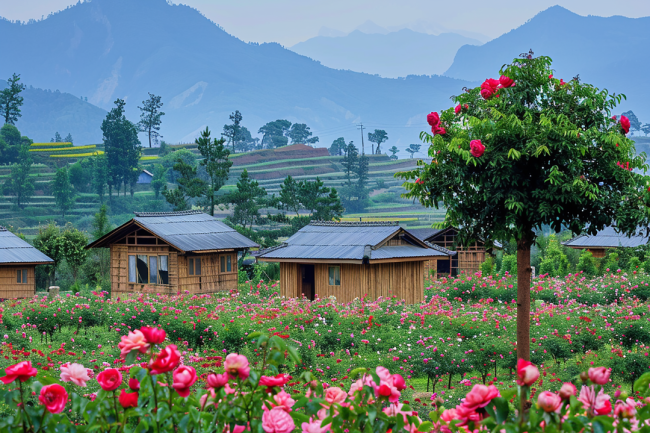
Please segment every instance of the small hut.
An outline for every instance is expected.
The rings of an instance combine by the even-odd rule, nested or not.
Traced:
[[[600,258],[605,257],[607,250],[620,247],[625,248],[637,248],[645,245],[649,242],[649,237],[638,234],[631,236],[616,232],[615,228],[611,227],[607,227],[593,235],[580,235],[562,243],[567,247],[575,249],[583,249],[591,252],[594,258]]]
[[[11,298],[28,298],[34,296],[36,287],[35,278],[35,266],[45,264],[52,264],[53,260],[11,232],[0,226],[0,298],[6,299]]]
[[[429,246],[393,222],[312,222],[279,246],[260,251],[256,254],[259,261],[280,262],[280,295],[291,298],[303,296],[311,300],[333,296],[340,302],[348,302],[368,296],[372,298],[396,296],[410,303],[422,302],[424,298],[424,264],[432,258],[449,260],[454,253],[438,246]]]
[[[238,272],[237,261],[239,252],[259,245],[213,217],[198,211],[135,213],[136,217],[90,244],[85,248],[110,248],[111,260],[111,281],[112,297],[140,292],[172,294],[188,292],[192,294],[203,294],[229,290],[237,288],[238,280]]]
[[[453,251],[457,252],[457,255],[453,257],[451,261],[430,261],[426,266],[426,276],[435,271],[435,275],[457,275],[461,273],[467,273],[471,274],[479,271],[481,264],[485,261],[486,253],[485,243],[479,240],[467,246],[462,246],[458,245],[458,230],[454,227],[449,227],[442,229],[425,228],[423,229],[408,229],[410,233],[422,241]]]

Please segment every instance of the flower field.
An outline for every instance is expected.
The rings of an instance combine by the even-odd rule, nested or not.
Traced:
[[[444,400],[455,403],[476,383],[495,384],[500,390],[515,387],[511,373],[516,366],[515,333],[516,313],[514,277],[481,277],[474,275],[452,280],[440,280],[427,289],[427,303],[409,306],[393,298],[342,305],[328,299],[312,302],[281,299],[270,295],[278,290],[278,286],[261,284],[240,287],[240,292],[221,296],[140,296],[129,299],[111,300],[102,293],[48,299],[42,296],[31,300],[5,301],[2,305],[2,369],[20,360],[30,360],[48,377],[59,379],[61,365],[68,362],[79,363],[97,373],[107,368],[128,369],[118,347],[121,337],[143,326],[159,326],[166,331],[169,341],[182,348],[183,363],[196,369],[202,381],[209,371],[219,371],[225,354],[232,352],[245,354],[254,363],[259,354],[248,344],[247,335],[259,331],[278,336],[296,349],[302,360],[302,365],[283,365],[280,370],[296,377],[306,370],[329,385],[351,386],[349,374],[354,368],[383,366],[404,375],[410,388],[405,392],[425,409],[432,394],[424,394],[428,387]],[[532,359],[543,371],[538,383],[548,389],[559,389],[563,381],[574,379],[586,366],[597,365],[613,367],[611,389],[630,389],[634,380],[650,369],[649,289],[644,277],[617,272],[590,280],[578,274],[561,279],[541,276],[533,284]],[[97,383],[90,380],[87,393],[97,391]]]

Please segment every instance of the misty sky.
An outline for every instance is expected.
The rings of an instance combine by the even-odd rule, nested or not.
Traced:
[[[274,41],[289,46],[317,35],[322,26],[348,32],[370,19],[381,26],[397,26],[421,20],[449,28],[477,32],[493,38],[519,26],[540,11],[557,4],[581,15],[642,17],[650,15],[650,0],[501,0],[495,1],[475,0],[272,0],[174,0],[174,3],[183,3],[196,8],[209,18],[224,27],[226,31],[245,41],[264,42]],[[39,19],[43,16],[73,4],[79,0],[0,0],[0,16],[13,20]]]

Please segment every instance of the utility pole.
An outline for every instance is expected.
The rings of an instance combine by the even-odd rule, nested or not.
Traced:
[[[362,123],[360,123],[357,128],[361,130],[362,146],[362,155],[365,155],[364,144],[364,137],[363,130],[364,128]]]

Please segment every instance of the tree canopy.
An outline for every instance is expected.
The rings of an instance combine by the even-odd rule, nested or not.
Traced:
[[[0,91],[0,116],[4,119],[4,123],[13,125],[17,122],[18,118],[22,116],[20,107],[23,105],[23,97],[19,94],[27,87],[23,84],[19,82],[21,76],[14,73],[11,78],[8,79],[8,87]]]
[[[143,107],[138,106],[141,112],[140,122],[138,124],[140,131],[147,134],[150,148],[152,147],[152,141],[157,142],[158,138],[162,137],[159,132],[161,123],[161,117],[166,114],[160,110],[164,104],[161,101],[161,96],[159,96],[149,93],[149,98],[143,102]]]

